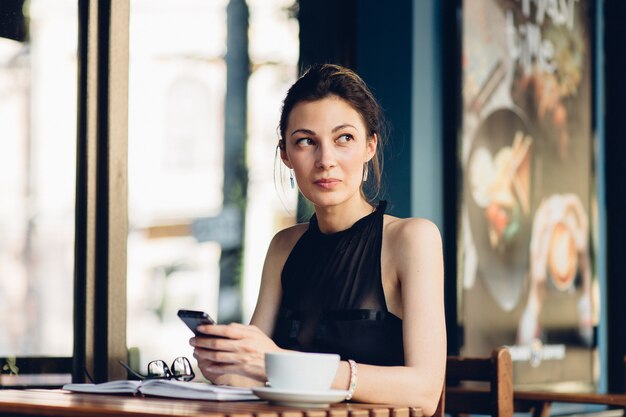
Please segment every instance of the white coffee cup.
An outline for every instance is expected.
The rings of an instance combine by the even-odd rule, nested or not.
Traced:
[[[265,354],[265,362],[266,372],[269,384],[271,388],[281,389],[309,391],[324,391],[330,389],[338,368],[340,356],[336,354],[313,353],[297,352],[269,352]]]

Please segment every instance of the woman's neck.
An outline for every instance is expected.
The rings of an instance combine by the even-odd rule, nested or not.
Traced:
[[[344,203],[340,205],[322,207],[316,206],[315,210],[318,226],[321,232],[325,234],[329,234],[334,233],[348,229],[359,220],[373,212],[375,208],[361,197]]]

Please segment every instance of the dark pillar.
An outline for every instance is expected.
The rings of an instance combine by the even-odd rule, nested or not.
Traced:
[[[442,2],[441,18],[442,54],[442,79],[446,81],[442,82],[442,112],[443,158],[442,158],[444,185],[443,202],[444,234],[445,284],[445,303],[448,350],[449,355],[458,354],[463,339],[462,328],[458,323],[457,276],[457,256],[459,189],[459,171],[457,155],[458,131],[461,125],[461,31],[461,0]]]
[[[342,65],[354,69],[355,59],[356,31],[356,0],[300,0],[298,6],[298,19],[300,27],[300,32],[299,36],[300,46],[299,50],[300,54],[299,60],[300,74],[312,64],[321,63],[330,63]],[[307,222],[313,212],[313,207],[301,194],[298,199],[297,210],[297,222]]]
[[[626,137],[624,133],[624,99],[626,95],[626,79],[623,72],[626,67],[626,56],[623,49],[626,44],[626,32],[623,27],[623,23],[626,19],[626,3],[622,0],[605,0],[604,5],[604,41],[605,47],[604,56],[605,94],[605,150],[606,229],[607,299],[608,367],[608,387],[610,391],[623,392],[625,388],[624,356],[626,352],[626,255],[626,191],[624,163],[626,156]]]
[[[356,61],[355,69],[370,87],[381,105],[387,120],[388,129],[384,153],[384,165],[381,197],[389,200],[388,213],[401,217],[411,217],[411,171],[412,123],[411,119],[413,87],[412,83],[413,71],[412,63],[413,51],[413,2],[402,0],[389,0],[382,5],[379,0],[359,0],[358,5],[358,31]]]
[[[11,39],[21,42],[27,41],[28,36],[28,27],[27,20],[23,12],[24,4],[24,0],[4,0],[0,2],[0,37]]]
[[[248,22],[249,12],[245,0],[230,0],[227,10],[227,52],[225,57],[227,68],[224,138],[224,199],[223,204],[224,212],[234,213],[238,227],[231,232],[238,235],[237,244],[232,247],[222,247],[220,268],[219,321],[224,323],[242,320],[240,288],[243,256],[244,223],[247,188],[248,183],[245,156],[245,148],[247,132],[247,86],[249,75],[248,38]]]
[[[352,67],[355,61],[356,19],[356,7],[355,0],[343,0],[338,2],[334,0],[300,0],[299,5],[298,16],[300,27],[300,66],[302,70],[315,63],[332,63]]]

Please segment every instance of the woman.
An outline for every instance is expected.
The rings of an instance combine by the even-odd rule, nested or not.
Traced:
[[[296,181],[300,191],[314,206],[316,212],[308,224],[298,224],[276,234],[269,247],[264,266],[258,303],[249,326],[238,324],[204,326],[199,328],[207,337],[195,337],[190,341],[201,372],[213,382],[240,385],[263,384],[265,380],[264,353],[269,351],[294,350],[338,353],[343,357],[332,388],[351,389],[354,401],[418,405],[427,416],[435,411],[443,383],[446,353],[446,342],[443,300],[443,267],[440,235],[436,225],[424,219],[402,219],[384,214],[386,202],[373,206],[365,197],[363,186],[369,177],[380,183],[381,109],[361,78],[349,69],[329,64],[313,66],[291,87],[284,101],[280,124],[279,150],[282,161],[290,170],[292,187]]]

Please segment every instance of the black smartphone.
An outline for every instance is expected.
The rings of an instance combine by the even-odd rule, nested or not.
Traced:
[[[188,310],[180,309],[177,314],[181,319],[192,331],[196,336],[201,335],[197,330],[198,325],[215,324],[215,321],[205,312],[192,310]]]

